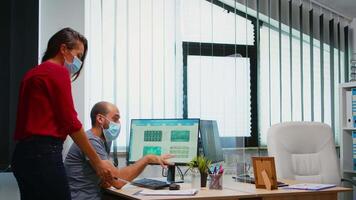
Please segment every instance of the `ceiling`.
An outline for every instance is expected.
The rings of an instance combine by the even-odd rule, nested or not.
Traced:
[[[356,18],[356,0],[313,0],[311,1],[317,2],[327,7],[332,9],[345,16],[351,18]]]

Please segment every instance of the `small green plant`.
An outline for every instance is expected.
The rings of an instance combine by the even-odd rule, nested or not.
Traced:
[[[207,174],[212,161],[203,156],[196,156],[188,163],[189,169],[198,168],[199,172],[202,174]]]

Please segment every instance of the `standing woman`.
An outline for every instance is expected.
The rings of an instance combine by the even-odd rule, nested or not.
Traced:
[[[23,78],[20,87],[16,126],[14,138],[17,142],[13,156],[12,165],[13,171],[18,183],[22,200],[34,199],[39,200],[51,199],[66,200],[71,199],[70,192],[62,159],[63,142],[69,134],[73,140],[89,158],[91,165],[102,179],[107,181],[111,179],[110,167],[108,163],[101,160],[89,142],[80,122],[77,117],[73,102],[71,90],[71,79],[74,81],[79,75],[83,65],[87,51],[87,41],[85,37],[71,28],[64,28],[52,36],[48,43],[47,49],[42,59],[42,63],[28,71]]]

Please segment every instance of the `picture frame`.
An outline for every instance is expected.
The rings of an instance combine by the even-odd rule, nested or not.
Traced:
[[[277,182],[277,177],[276,173],[274,157],[252,157],[254,175],[255,179],[255,184],[256,188],[264,188],[269,190],[278,189]]]

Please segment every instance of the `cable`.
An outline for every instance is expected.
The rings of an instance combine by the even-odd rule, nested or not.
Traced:
[[[178,171],[181,177],[181,180],[184,180],[184,175],[181,170],[179,166],[177,166]]]
[[[165,168],[162,168],[161,173],[163,177],[167,177],[167,174],[165,174]]]
[[[183,173],[179,166],[175,166],[177,167],[177,170],[182,180],[184,180],[184,176],[185,176],[189,169],[189,168]],[[167,177],[167,174],[165,168],[162,168],[161,173],[163,177]]]
[[[186,175],[190,168],[187,168],[183,175],[184,177]]]

